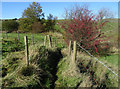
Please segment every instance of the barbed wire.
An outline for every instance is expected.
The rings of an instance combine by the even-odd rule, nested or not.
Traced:
[[[104,63],[100,61],[95,57],[88,51],[84,48],[81,46],[79,46],[81,45],[77,43],[78,46],[86,52],[92,57],[96,60],[103,65],[114,74],[120,79],[120,76],[111,69],[104,64]]]

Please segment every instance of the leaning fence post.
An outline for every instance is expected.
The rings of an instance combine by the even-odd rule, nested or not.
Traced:
[[[71,41],[69,41],[69,51],[68,56],[72,55],[71,54]]]
[[[24,36],[25,45],[25,49],[26,61],[27,66],[29,66],[29,62],[28,51],[28,41],[27,36]]]
[[[18,32],[18,41],[19,39],[19,30]]]
[[[51,38],[48,34],[49,44],[50,49],[52,47],[51,44]]]
[[[76,52],[77,54],[76,47],[76,41],[74,41],[73,52],[73,58],[72,59],[73,63],[75,63],[76,57]]]
[[[34,45],[34,35],[32,33],[32,45]]]
[[[44,46],[46,46],[46,37],[45,35],[44,42]]]

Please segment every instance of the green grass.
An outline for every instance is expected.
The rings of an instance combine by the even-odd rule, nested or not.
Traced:
[[[115,66],[118,67],[118,55],[109,55],[111,56],[107,56],[99,58],[99,60],[104,61],[108,62],[107,63]]]
[[[64,55],[64,58],[58,61],[61,54],[60,53],[60,49],[64,48],[66,43],[62,42],[63,37],[59,35],[61,34],[51,33],[34,34],[34,40],[35,44],[33,46],[32,43],[32,37],[31,33],[19,33],[20,41],[20,43],[14,41],[18,38],[16,33],[8,33],[8,38],[7,40],[6,35],[4,32],[2,35],[4,39],[2,44],[4,52],[3,51],[3,56],[4,60],[0,60],[3,65],[3,71],[5,76],[3,79],[3,84],[4,86],[19,87],[26,87],[31,86],[35,87],[43,86],[49,88],[54,85],[54,81],[55,83],[55,87],[79,87],[86,87],[97,86],[99,87],[105,85],[108,87],[113,87],[118,85],[116,81],[116,78],[112,78],[115,76],[111,72],[107,70],[104,66],[93,59],[87,55],[83,53],[80,53],[77,55],[76,64],[72,64],[71,57],[72,56],[68,57],[66,56],[68,51],[65,51]],[[115,52],[115,54],[111,54],[107,56],[103,56],[99,57],[99,60],[109,67],[118,74],[118,56]],[[117,35],[116,37],[117,31],[117,22],[110,22],[101,30],[108,36],[113,36],[111,37],[113,38],[108,40],[112,42],[117,42]],[[29,48],[30,68],[26,67],[25,64],[24,45],[24,36],[28,36]],[[47,45],[46,47],[42,46],[44,41],[44,36],[49,34],[51,36],[53,47],[51,48],[48,47],[48,42],[47,40]],[[94,80],[90,78],[89,73],[85,70],[81,64],[82,62],[86,67],[87,65],[88,70],[94,73],[92,76],[93,77],[98,81],[99,85],[93,85]],[[57,31],[64,34],[64,30],[62,29],[57,25],[54,27],[59,30]],[[57,66],[57,74],[55,73],[56,71],[56,66]],[[20,46],[16,45],[16,43],[20,44]],[[28,75],[27,76],[24,74],[28,73]],[[113,31],[111,32],[105,32],[107,31]],[[54,41],[56,41],[55,44],[54,46]],[[57,64],[55,65],[59,61],[58,66]],[[12,53],[12,50],[16,50],[14,51]]]
[[[0,61],[0,66],[2,63],[2,86],[6,88],[7,87],[14,87],[31,88],[38,88],[42,89],[42,87],[46,87],[48,89],[52,89],[54,82],[56,79],[55,75],[56,71],[56,66],[58,62],[62,55],[59,53],[59,49],[55,48],[47,48],[44,46],[37,44],[33,45],[35,46],[31,45],[29,48],[29,55],[30,65],[28,66],[26,66],[25,58],[25,54],[24,51],[15,52],[8,55],[7,56],[5,59]]]
[[[25,49],[24,44],[24,36],[28,36],[28,44],[29,46],[32,45],[32,34],[30,33],[19,33],[19,39],[20,39],[18,42],[18,34],[16,33],[7,33],[8,37],[7,39],[5,32],[4,34],[3,32],[2,37],[3,37],[2,44],[2,50],[3,48],[2,53],[2,58],[3,56],[2,60],[3,59],[7,56],[7,54],[11,52],[20,51]],[[51,35],[52,46],[60,48],[63,48],[65,46],[64,42],[62,42],[60,38],[59,42],[56,37],[52,36]],[[41,45],[42,44],[43,46],[45,34],[33,34],[34,38],[34,44],[39,43]],[[47,43],[46,43],[48,47],[48,42],[49,42],[47,38]]]
[[[105,26],[100,30],[105,33],[103,34],[108,37],[109,37],[108,41],[115,42],[118,40],[118,22],[117,21],[115,22],[111,22],[111,21],[107,23],[106,22]]]
[[[62,58],[58,65],[57,68],[58,66],[57,77],[58,75],[58,79],[55,83],[57,88],[58,87],[76,87],[77,85],[78,84],[83,81],[83,77],[82,79],[81,74],[78,74],[80,73],[76,71],[76,67],[75,66],[77,65],[71,64],[73,63],[69,60],[72,58],[68,57],[64,57],[63,60]]]
[[[24,43],[20,42],[16,40],[16,41],[12,39],[5,39],[3,40],[2,41],[2,58],[4,59],[7,55],[9,53],[19,51],[24,50]]]
[[[19,37],[21,42],[24,42],[24,36],[28,36],[28,40],[30,40],[27,42],[32,43],[32,34],[30,33],[19,33]],[[34,41],[35,43],[39,41],[39,42],[44,40],[44,36],[40,34],[33,34],[34,36]],[[16,33],[7,33],[8,37],[8,39],[16,39],[14,38],[18,39],[18,34]],[[6,34],[4,33],[3,32],[2,37],[6,38]]]
[[[55,25],[55,27],[53,28],[55,28],[57,32],[64,34],[64,29],[62,29],[59,25]]]

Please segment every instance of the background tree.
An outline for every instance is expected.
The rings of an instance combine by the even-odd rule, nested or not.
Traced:
[[[2,30],[5,31],[9,32],[16,31],[18,30],[18,26],[19,26],[18,22],[14,20],[9,20],[7,21],[2,21]]]
[[[54,27],[56,22],[56,18],[52,16],[54,15],[50,14],[49,13],[49,17],[48,15],[47,18],[46,27],[47,31],[54,31],[55,30]]]
[[[27,32],[32,31],[32,27],[33,21],[30,20],[32,19],[26,18],[20,18],[19,24],[20,26],[19,25],[19,30],[22,32]]]
[[[19,29],[23,31],[32,31],[32,27],[33,23],[38,22],[40,22],[42,18],[42,23],[44,23],[43,20],[44,22],[43,18],[44,20],[44,13],[42,12],[42,8],[38,2],[32,2],[34,3],[30,4],[28,8],[24,10],[22,17],[22,19],[21,17],[19,24],[20,22],[20,25]]]
[[[102,8],[98,11],[98,16],[100,21],[101,20],[109,18],[114,18],[114,16],[113,12],[106,8]]]
[[[24,10],[22,17],[23,18],[28,18],[34,21],[39,20],[44,17],[44,13],[42,12],[42,8],[38,2],[32,2],[34,3],[30,4],[28,8]]]
[[[86,4],[85,4],[81,6],[80,6],[76,4],[75,5],[75,6],[71,8],[67,9],[69,8],[65,8],[65,11],[63,12],[65,12],[63,16],[64,18],[68,20],[69,18],[69,20],[74,18],[78,18],[80,14],[82,14],[81,10],[82,11],[86,9],[88,9],[88,5]],[[76,11],[81,11],[76,13],[78,14],[76,15],[75,16]]]

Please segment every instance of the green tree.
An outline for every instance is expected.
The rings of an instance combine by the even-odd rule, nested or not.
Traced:
[[[20,30],[23,32],[28,32],[32,30],[32,26],[33,22],[32,23],[31,19],[27,18],[21,18],[19,22],[19,26],[20,24],[19,29]]]
[[[50,15],[49,13],[49,17],[48,15],[47,18],[46,27],[47,31],[54,31],[54,27],[56,22],[56,20],[51,13]]]
[[[9,20],[7,21],[3,21],[2,24],[2,30],[5,31],[10,32],[18,30],[18,26],[19,26],[18,22],[14,20]]]
[[[22,18],[21,18],[19,23],[20,23],[19,29],[26,32],[26,31],[29,32],[27,31],[32,31],[32,27],[33,23],[41,21],[44,17],[44,13],[42,12],[42,8],[38,2],[32,2],[34,3],[30,4],[28,8],[24,10],[23,15],[22,13]]]
[[[42,19],[44,17],[44,13],[42,12],[42,8],[38,2],[32,2],[34,3],[30,4],[28,8],[24,10],[22,17],[23,18],[28,18],[34,21]],[[41,19],[41,17],[42,17],[42,18]]]

